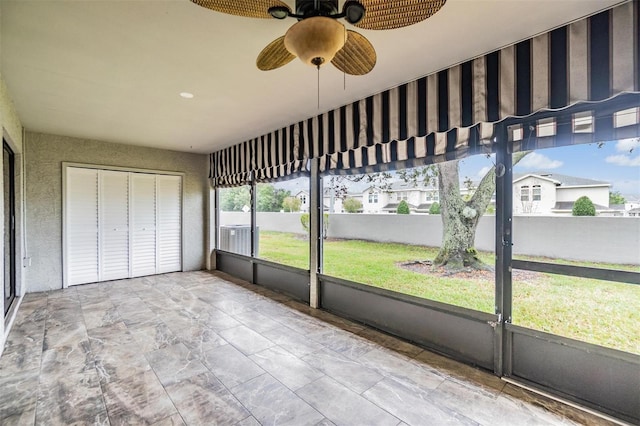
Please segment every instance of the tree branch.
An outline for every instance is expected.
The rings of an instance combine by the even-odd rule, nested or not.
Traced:
[[[474,208],[479,214],[483,214],[487,207],[495,190],[495,166],[493,166],[485,175],[482,179],[471,199],[467,203],[468,206]],[[527,155],[532,151],[523,151],[512,154],[512,165],[514,166],[522,160]]]
[[[493,166],[484,176],[479,184],[470,200],[467,203],[468,206],[475,209],[479,215],[483,215],[487,207],[495,190],[495,166]]]

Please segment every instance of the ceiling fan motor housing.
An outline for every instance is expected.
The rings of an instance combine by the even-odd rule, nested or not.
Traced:
[[[296,14],[299,15],[306,17],[304,18],[315,16],[330,16],[338,13],[338,0],[296,0]]]

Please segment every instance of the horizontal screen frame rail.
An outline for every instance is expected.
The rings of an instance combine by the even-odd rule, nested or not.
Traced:
[[[631,271],[614,270],[598,268],[541,262],[520,260],[514,259],[511,263],[512,269],[516,269],[539,272],[593,279],[630,284],[635,285],[640,285],[640,273]]]
[[[404,294],[385,289],[322,274],[317,275],[321,283],[325,282],[352,288],[356,290],[370,293],[407,303],[431,309],[437,311],[456,316],[490,324],[498,322],[498,315],[466,308],[432,300]]]

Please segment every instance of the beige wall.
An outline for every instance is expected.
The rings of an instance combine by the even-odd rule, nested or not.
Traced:
[[[25,140],[26,170],[26,202],[27,244],[31,265],[26,270],[26,287],[28,292],[43,291],[62,288],[62,162],[69,162],[130,168],[181,172],[185,173],[184,188],[184,231],[183,265],[185,270],[199,270],[205,267],[207,224],[206,215],[208,187],[208,155],[186,153],[44,134],[27,132]]]
[[[9,137],[13,150],[17,154],[21,151],[22,143],[22,125],[8,91],[4,81],[0,75],[0,119],[5,136]]]

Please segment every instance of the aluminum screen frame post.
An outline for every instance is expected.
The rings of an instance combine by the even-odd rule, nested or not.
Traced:
[[[512,150],[509,144],[508,129],[505,124],[499,124],[495,126],[496,148],[496,227],[495,244],[496,250],[495,271],[495,312],[498,316],[498,321],[495,325],[494,350],[494,373],[500,377],[511,375],[511,367],[510,356],[511,352],[509,336],[505,329],[505,324],[512,322],[512,276],[511,272],[512,250],[513,195],[512,184],[513,177]]]
[[[213,240],[209,242],[209,246],[210,250],[209,254],[210,270],[217,270],[217,256],[216,254],[219,248],[219,235],[220,213],[219,204],[220,200],[219,193],[219,188],[214,186],[212,191],[209,191],[210,195],[213,191],[213,206],[210,199],[209,206],[212,207],[212,213],[210,210],[209,219],[213,218],[213,223],[209,225],[213,227],[213,232],[209,229],[209,234]]]
[[[322,263],[323,239],[322,182],[319,172],[319,159],[311,159],[310,194],[310,233],[309,237],[310,249],[310,275],[309,292],[310,307],[316,309],[320,307],[320,284],[318,274],[321,273]]]
[[[252,271],[252,278],[251,283],[256,285],[256,270],[254,260],[256,258],[257,248],[256,246],[258,242],[256,241],[257,231],[257,185],[255,177],[255,172],[251,172],[250,183],[250,201],[251,207],[250,211],[251,219],[251,237],[250,248],[251,246],[250,259],[251,257],[250,263]]]

